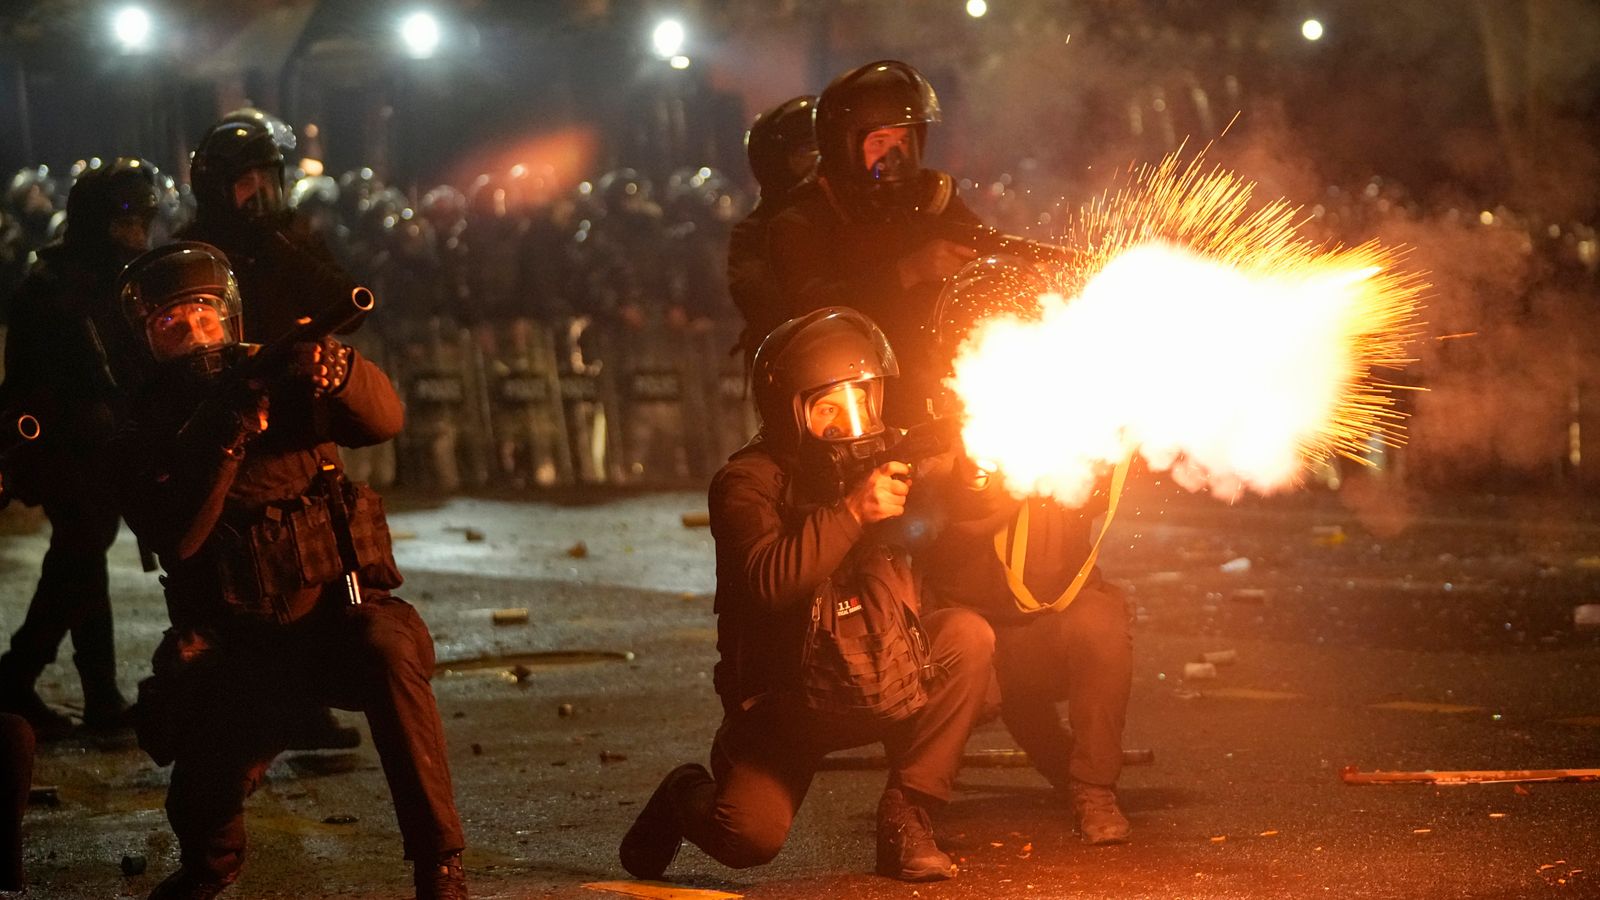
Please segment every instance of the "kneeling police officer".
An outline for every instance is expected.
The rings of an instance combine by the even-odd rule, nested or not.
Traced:
[[[166,809],[180,845],[181,868],[157,887],[151,898],[212,898],[236,878],[246,853],[242,805],[313,703],[364,711],[391,791],[407,858],[414,860],[417,898],[466,898],[460,855],[464,843],[446,762],[443,730],[429,683],[434,661],[431,635],[413,608],[388,592],[400,584],[380,500],[368,487],[343,479],[336,446],[363,446],[390,439],[402,428],[402,407],[386,376],[373,365],[333,339],[295,344],[280,373],[250,366],[257,377],[243,380],[239,293],[225,257],[211,245],[186,241],[150,252],[131,264],[120,280],[119,299],[150,370],[119,452],[127,522],[160,559],[171,624],[153,659],[154,675],[139,686],[139,743],[159,764],[174,763]]]
[[[711,769],[688,763],[668,773],[621,843],[620,856],[626,871],[644,880],[661,877],[684,837],[727,866],[742,868],[766,864],[777,855],[823,757],[833,751],[882,741],[891,762],[891,775],[878,807],[877,872],[913,882],[950,878],[956,867],[934,841],[929,812],[947,801],[971,725],[981,710],[990,676],[993,637],[982,617],[968,609],[948,609],[922,617],[919,630],[927,637],[925,702],[909,716],[845,721],[816,703],[815,683],[796,678],[820,616],[866,620],[865,592],[822,593],[883,542],[878,524],[902,516],[911,487],[909,466],[889,461],[862,475],[842,477],[841,461],[860,460],[892,436],[880,418],[884,380],[899,373],[894,354],[877,326],[857,311],[833,306],[782,324],[763,343],[753,364],[753,390],[762,420],[761,432],[717,473],[710,489],[709,508],[716,555],[719,660],[713,679],[726,714],[710,751]],[[895,670],[886,669],[864,680],[873,684],[898,683]]]

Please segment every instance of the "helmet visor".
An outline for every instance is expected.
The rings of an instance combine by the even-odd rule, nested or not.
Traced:
[[[812,437],[826,441],[849,441],[884,431],[880,413],[882,390],[881,382],[875,378],[841,383],[819,389],[806,397],[802,405],[803,425]]]
[[[120,303],[127,323],[144,342],[155,361],[166,361],[206,351],[239,341],[242,320],[237,284],[220,251],[198,242],[182,242],[151,251],[130,264],[121,277]]]
[[[254,219],[267,217],[283,212],[288,207],[284,191],[282,170],[276,167],[264,166],[247,169],[232,183],[233,205],[248,218]]]
[[[194,293],[182,297],[152,313],[146,320],[146,336],[153,356],[159,363],[217,349],[235,342],[230,318],[226,313],[227,305],[221,298],[202,293]]]

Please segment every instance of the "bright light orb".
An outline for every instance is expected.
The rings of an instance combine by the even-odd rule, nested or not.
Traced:
[[[1324,28],[1322,23],[1316,19],[1307,19],[1302,23],[1301,30],[1302,36],[1308,41],[1318,41],[1324,36]]]
[[[153,25],[150,15],[144,8],[137,6],[129,6],[119,9],[114,15],[112,24],[115,37],[124,49],[131,52],[146,49],[150,41]]]
[[[691,61],[689,57],[681,55],[672,56],[669,62],[670,66],[675,69],[681,70],[689,68]]]
[[[987,0],[968,0],[965,6],[966,11],[969,16],[973,18],[981,18],[988,12],[988,5]]]
[[[416,11],[406,16],[400,23],[400,36],[409,56],[420,59],[432,57],[440,45],[442,35],[440,23],[434,15],[425,11]]]
[[[674,19],[668,19],[660,22],[655,28],[652,34],[652,45],[657,55],[664,59],[670,59],[680,55],[686,40],[686,31],[682,23]]]

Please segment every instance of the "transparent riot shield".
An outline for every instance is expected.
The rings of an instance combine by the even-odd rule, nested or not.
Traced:
[[[680,485],[689,481],[689,459],[701,454],[689,451],[688,444],[699,444],[704,436],[702,428],[685,429],[685,397],[699,392],[691,389],[687,358],[692,354],[681,329],[669,327],[657,316],[650,316],[640,328],[623,328],[618,336],[626,369],[622,377],[624,422],[622,432],[628,482],[653,485]]]
[[[409,343],[402,391],[407,407],[407,422],[401,449],[402,470],[420,487],[447,493],[459,491],[464,485],[462,466],[460,461],[462,422],[466,415],[470,392],[464,364],[463,343],[452,326],[436,317],[428,321],[420,341]]]
[[[491,424],[495,450],[496,476],[517,488],[542,487],[573,483],[574,478],[553,335],[543,325],[526,318],[511,322],[505,351],[489,365],[491,393]]]
[[[577,483],[593,484],[617,480],[620,465],[613,460],[618,442],[614,437],[616,416],[607,414],[608,408],[615,409],[615,392],[604,358],[605,348],[593,320],[585,315],[569,319],[559,340],[558,378],[572,470]]]

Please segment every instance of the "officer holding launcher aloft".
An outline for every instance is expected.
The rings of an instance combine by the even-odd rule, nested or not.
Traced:
[[[200,242],[182,242],[151,252],[132,262],[120,281],[119,297],[126,321],[139,342],[148,374],[117,455],[127,523],[159,557],[171,623],[153,659],[153,676],[140,685],[138,730],[141,745],[159,764],[174,763],[165,807],[179,843],[181,868],[153,891],[151,898],[213,898],[237,877],[246,850],[242,807],[296,727],[320,703],[364,711],[387,779],[420,899],[467,897],[460,855],[464,842],[453,800],[442,727],[429,682],[434,664],[432,636],[413,608],[389,593],[400,584],[380,498],[367,487],[344,479],[336,446],[364,446],[391,439],[402,426],[402,406],[386,376],[366,359],[326,335],[338,322],[319,316],[301,332],[250,357],[238,341],[242,316],[237,285],[221,251]]]

